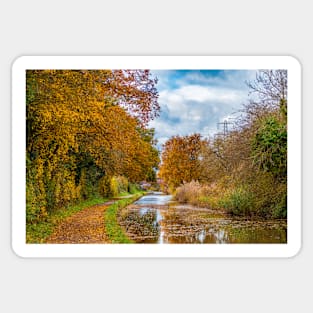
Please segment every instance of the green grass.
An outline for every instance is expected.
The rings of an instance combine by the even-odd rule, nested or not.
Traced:
[[[252,208],[254,208],[254,196],[250,191],[249,193],[248,189],[243,186],[239,186],[234,190],[224,196],[219,202],[220,206],[224,208],[230,213],[234,215],[240,215],[247,216],[252,214]]]
[[[56,226],[62,222],[65,219],[75,213],[85,208],[108,201],[108,198],[96,197],[91,199],[84,201],[78,204],[69,206],[66,208],[61,209],[48,216],[45,221],[40,222],[32,224],[27,222],[26,226],[26,243],[45,243],[46,239],[50,236]]]
[[[134,243],[133,241],[128,238],[121,227],[118,223],[117,218],[117,214],[119,210],[120,209],[127,206],[128,205],[140,198],[143,194],[143,192],[141,192],[134,195],[130,198],[127,198],[116,201],[115,203],[109,206],[105,212],[105,216],[104,217],[106,233],[108,236],[111,243]]]
[[[123,192],[119,194],[119,197],[126,196],[130,195],[131,194],[127,192]]]

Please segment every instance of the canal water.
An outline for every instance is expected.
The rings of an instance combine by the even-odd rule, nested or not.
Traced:
[[[144,196],[133,204],[121,210],[118,217],[119,222],[129,237],[137,243],[154,243],[158,244],[177,243],[283,243],[287,243],[287,225],[285,220],[263,220],[240,218],[234,218],[220,211],[212,210],[204,208],[198,208],[188,205],[182,205],[174,201],[171,195],[166,195],[160,192],[156,192]]]

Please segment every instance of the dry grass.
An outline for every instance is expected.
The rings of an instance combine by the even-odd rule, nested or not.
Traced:
[[[218,185],[216,184],[206,185],[202,185],[196,181],[192,181],[182,185],[176,189],[175,199],[181,203],[189,203],[195,206],[216,209],[220,208],[219,204],[219,198],[220,194],[224,192],[224,188],[223,188],[222,184]]]

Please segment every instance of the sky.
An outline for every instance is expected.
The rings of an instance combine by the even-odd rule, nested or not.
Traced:
[[[239,115],[238,111],[243,108],[243,104],[247,102],[248,96],[248,89],[245,81],[250,81],[255,79],[256,71],[252,70],[154,70],[150,73],[158,78],[157,88],[159,92],[159,102],[161,109],[160,116],[154,120],[150,122],[149,126],[155,129],[155,136],[158,141],[158,150],[171,137],[177,135],[189,135],[195,133],[199,133],[204,137],[210,136],[222,130],[222,126],[217,124]]]

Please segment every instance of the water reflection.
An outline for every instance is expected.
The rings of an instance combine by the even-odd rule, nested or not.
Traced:
[[[129,237],[138,243],[155,243],[159,244],[172,243],[194,243],[203,244],[214,243],[218,244],[233,243],[287,243],[287,226],[285,221],[277,220],[265,221],[256,220],[234,219],[226,215],[205,209],[193,208],[187,205],[179,205],[172,201],[172,197],[160,193],[148,195],[143,197],[132,206],[122,210],[119,217],[119,222],[124,228]]]
[[[146,204],[153,205],[165,205],[170,203],[172,199],[172,196],[170,195],[166,195],[160,192],[155,192],[155,193],[147,195],[141,198],[133,204],[140,205],[148,205]]]
[[[202,243],[203,243],[206,236],[206,231],[205,230],[201,230],[198,235],[197,237],[199,237],[197,239]]]

